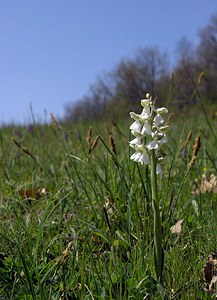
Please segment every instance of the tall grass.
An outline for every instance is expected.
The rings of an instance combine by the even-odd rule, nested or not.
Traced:
[[[206,110],[207,116],[200,112],[200,118],[187,117],[187,113],[174,116],[171,122],[171,127],[164,165],[164,174],[159,184],[159,195],[162,217],[165,270],[163,287],[154,280],[153,244],[150,176],[146,167],[136,165],[129,160],[130,152],[128,145],[129,138],[129,122],[118,122],[117,124],[91,123],[92,133],[88,133],[89,125],[77,125],[67,128],[54,122],[49,126],[34,125],[31,131],[24,127],[17,128],[7,127],[1,129],[0,204],[1,209],[0,246],[0,299],[209,299],[210,295],[204,291],[203,266],[210,252],[216,251],[216,229],[217,195],[212,192],[193,194],[195,177],[200,179],[204,172],[208,175],[216,172],[217,167],[215,138],[210,127],[215,128],[217,121],[209,116],[210,112]],[[186,173],[192,157],[193,147],[199,128],[201,136],[201,147],[191,171],[186,178]],[[181,232],[172,234],[170,228],[180,219],[184,219]],[[180,148],[191,129],[193,134],[180,153]],[[208,115],[209,124],[205,121]]]

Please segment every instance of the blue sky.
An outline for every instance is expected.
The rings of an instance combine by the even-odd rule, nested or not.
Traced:
[[[171,58],[175,57],[175,49],[178,42],[184,35],[196,45],[198,41],[198,31],[208,24],[212,15],[217,12],[217,1],[213,0],[66,0],[0,0],[0,122],[31,122],[30,103],[37,120],[44,121],[49,120],[50,111],[57,117],[63,116],[65,104],[80,98],[87,92],[90,86],[95,80],[97,76],[113,69],[121,59],[133,56],[138,48],[149,46],[157,46],[162,52],[167,51]]]

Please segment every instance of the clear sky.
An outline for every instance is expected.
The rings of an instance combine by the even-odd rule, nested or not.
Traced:
[[[0,119],[0,123],[12,121],[17,122],[31,122],[30,103],[37,120],[44,121],[49,120],[50,111],[57,117],[63,116],[65,104],[80,98],[87,92],[90,86],[95,80],[97,76],[113,69],[121,59],[133,56],[138,48],[149,46],[158,46],[161,51],[167,51],[171,57],[175,57],[175,49],[178,42],[184,35],[196,45],[198,41],[198,31],[209,23],[211,16],[217,12],[217,0],[211,0],[33,0],[0,0]]]

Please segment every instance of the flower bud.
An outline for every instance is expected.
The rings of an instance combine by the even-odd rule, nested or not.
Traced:
[[[141,117],[139,117],[141,116],[133,112],[130,112],[130,117],[135,120],[140,120]]]
[[[162,108],[157,108],[156,111],[157,114],[164,114],[168,113],[168,110],[164,107],[160,107]]]
[[[138,131],[132,130],[131,129],[131,133],[137,138],[139,138],[143,137],[142,133]]]
[[[141,102],[141,106],[146,107],[144,106],[150,105],[150,100],[146,99],[142,99]]]
[[[169,130],[169,126],[167,125],[163,126],[162,126],[159,128],[161,132],[165,133]]]

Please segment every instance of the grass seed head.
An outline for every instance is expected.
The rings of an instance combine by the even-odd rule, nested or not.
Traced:
[[[96,147],[98,143],[100,136],[97,136],[94,140],[89,150],[89,155],[91,155],[91,154]]]
[[[92,127],[89,127],[87,133],[87,142],[89,149],[91,147],[91,143],[92,131]]]
[[[201,145],[200,136],[199,134],[195,140],[194,146],[193,149],[193,155],[196,157],[200,148]]]
[[[193,167],[195,163],[196,159],[197,156],[201,145],[200,136],[200,134],[198,134],[197,138],[196,136],[195,142],[193,148],[193,152],[191,160],[188,166],[188,171],[190,171]]]
[[[66,259],[68,256],[73,247],[73,241],[70,241],[67,247],[63,252],[64,259]]]
[[[24,153],[28,155],[33,159],[35,159],[31,152],[28,150],[29,149],[23,146],[13,137],[12,136],[12,140],[17,147],[21,149]]]
[[[109,134],[109,144],[111,149],[114,155],[115,154],[116,156],[116,148],[114,139],[112,135],[113,134]]]
[[[51,120],[54,127],[54,128],[59,129],[59,127],[58,123],[56,119],[52,113],[50,113]]]

